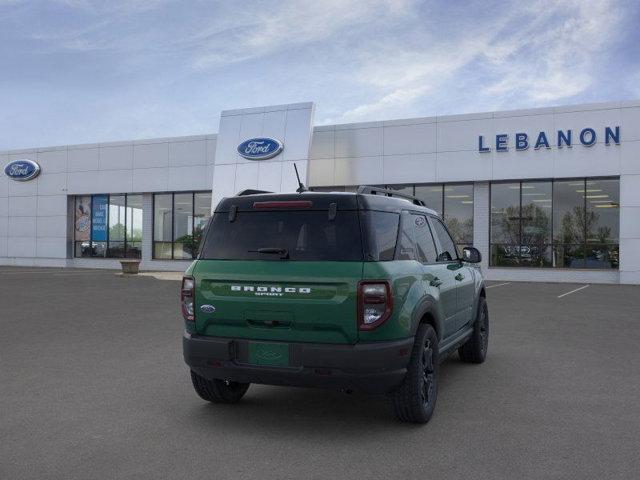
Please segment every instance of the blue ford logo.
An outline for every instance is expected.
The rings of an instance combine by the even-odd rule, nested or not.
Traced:
[[[206,304],[200,307],[200,310],[204,313],[211,313],[215,312],[216,308],[212,305]]]
[[[274,157],[280,153],[283,149],[283,144],[278,140],[270,138],[252,138],[240,144],[237,148],[238,153],[243,157],[252,160],[262,160]]]
[[[12,161],[6,165],[4,171],[7,176],[12,179],[18,181],[26,181],[37,177],[40,172],[40,165],[33,161],[26,159]]]

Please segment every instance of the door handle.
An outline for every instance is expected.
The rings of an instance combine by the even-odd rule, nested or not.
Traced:
[[[465,277],[460,273],[458,274],[453,278],[458,281],[462,281]]]
[[[434,277],[429,283],[430,285],[434,287],[438,287],[443,283],[438,277]]]

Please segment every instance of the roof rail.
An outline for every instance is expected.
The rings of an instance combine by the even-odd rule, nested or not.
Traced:
[[[275,193],[273,192],[268,191],[253,189],[246,189],[241,191],[235,196],[244,196],[258,194],[264,194]]]
[[[414,204],[420,206],[426,207],[426,203],[422,200],[414,196],[398,192],[393,190],[381,188],[370,186],[359,186],[356,193],[361,194],[382,195],[392,197],[397,197],[402,198],[408,200]]]

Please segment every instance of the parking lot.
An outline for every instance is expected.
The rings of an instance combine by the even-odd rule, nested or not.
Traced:
[[[490,356],[482,366],[463,364],[454,355],[443,364],[436,416],[425,427],[397,423],[387,409],[384,398],[319,390],[252,386],[240,405],[214,406],[200,400],[193,391],[181,351],[182,320],[178,303],[179,282],[148,277],[124,277],[109,271],[69,270],[0,267],[0,479],[206,478],[315,479],[342,478],[439,478],[535,479],[638,478],[640,466],[640,287],[632,286],[489,282],[488,298],[491,320]]]

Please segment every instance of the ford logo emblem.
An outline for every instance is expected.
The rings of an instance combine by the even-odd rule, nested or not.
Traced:
[[[5,166],[4,171],[7,176],[13,180],[20,181],[27,181],[37,177],[41,170],[39,164],[31,160],[25,159],[17,160],[11,162]]]
[[[200,307],[200,310],[204,313],[211,313],[215,312],[216,308],[212,305],[206,304]]]
[[[250,160],[264,160],[277,156],[283,149],[283,144],[278,140],[270,138],[254,138],[246,140],[237,147],[238,153],[243,157]]]

